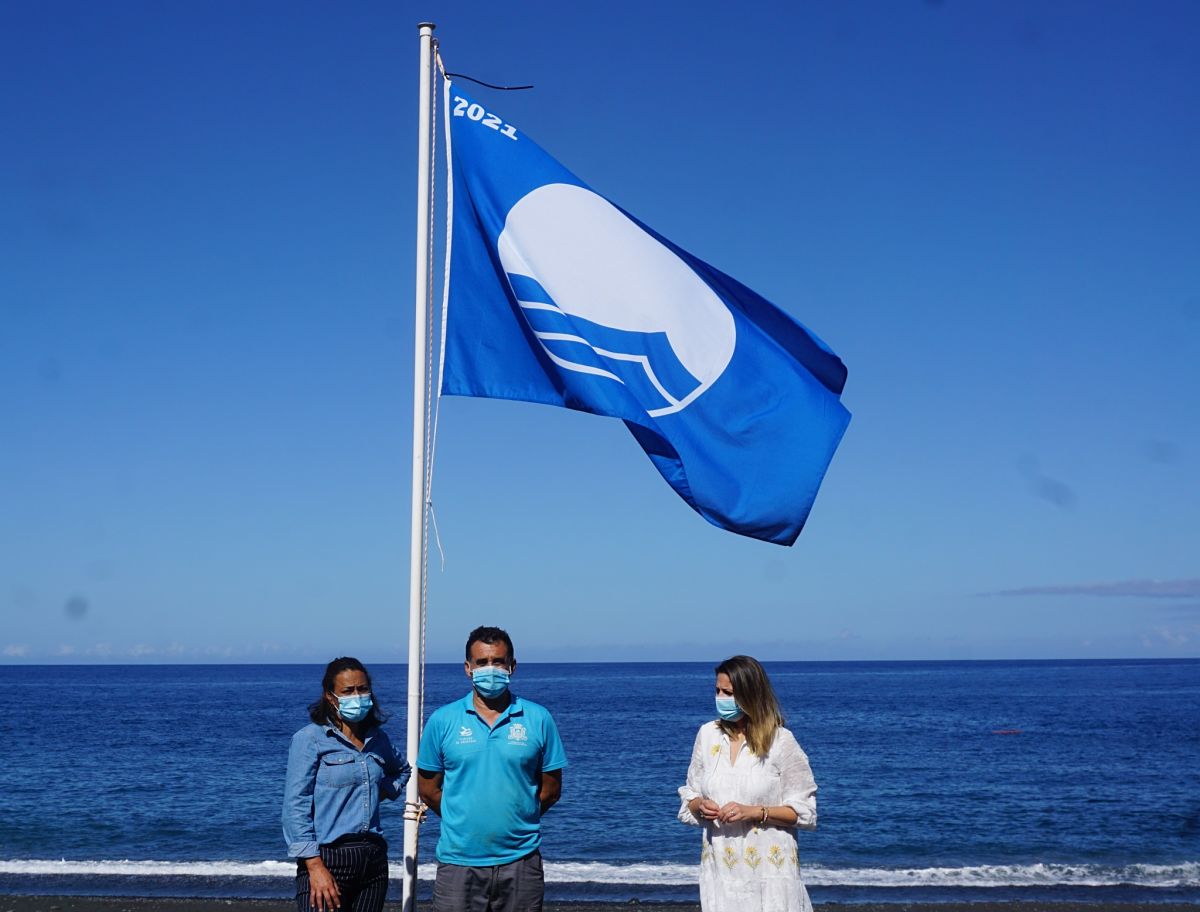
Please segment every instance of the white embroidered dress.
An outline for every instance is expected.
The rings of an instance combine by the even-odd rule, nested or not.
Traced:
[[[696,797],[709,798],[719,805],[732,801],[753,806],[789,806],[798,814],[796,828],[815,829],[817,820],[815,793],[817,789],[807,757],[790,731],[780,727],[766,758],[754,755],[744,743],[735,761],[731,761],[730,742],[714,720],[701,727],[696,738],[685,785],[678,790],[682,801],[678,817],[682,822],[703,828],[700,868],[701,905],[704,912],[812,912],[811,902],[800,877],[797,845],[791,827],[762,825],[753,822],[721,823],[697,820],[687,805]]]

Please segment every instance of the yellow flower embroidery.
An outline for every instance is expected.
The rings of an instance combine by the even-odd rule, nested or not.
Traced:
[[[799,867],[798,856],[798,850],[795,848],[793,848],[790,854],[793,865],[797,868]]]
[[[750,847],[745,850],[744,857],[747,864],[752,870],[758,869],[757,868],[761,862],[761,856],[755,847]]]
[[[700,860],[701,864],[713,858],[714,856],[710,847],[706,844],[703,844],[701,851]]]
[[[739,861],[739,859],[735,851],[732,847],[726,846],[723,852],[723,862],[729,870],[733,869]]]
[[[711,747],[710,752],[712,756],[717,756],[720,752],[721,748],[720,744],[715,744]]]
[[[785,861],[785,856],[779,845],[772,845],[768,851],[767,856],[767,860],[778,869],[781,868]]]

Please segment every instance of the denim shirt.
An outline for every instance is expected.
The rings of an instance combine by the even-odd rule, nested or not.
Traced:
[[[411,773],[410,765],[396,752],[384,729],[377,727],[368,732],[361,752],[337,729],[330,725],[309,724],[293,736],[289,753],[282,816],[283,830],[290,857],[301,859],[319,855],[319,847],[348,834],[367,832],[380,834],[379,806],[381,798],[394,799],[401,795]]]

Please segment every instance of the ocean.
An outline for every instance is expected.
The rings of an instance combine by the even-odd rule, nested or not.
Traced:
[[[800,834],[802,873],[815,901],[963,901],[993,898],[1200,902],[1200,660],[768,663],[790,727],[809,755],[818,784],[819,830]],[[4,753],[0,783],[0,893],[288,898],[295,865],[287,861],[278,817],[289,736],[306,722],[306,705],[318,696],[321,667],[304,665],[0,666],[0,687],[10,706],[2,718]],[[520,664],[513,690],[552,709],[570,757],[562,798],[543,823],[548,898],[558,900],[695,900],[700,831],[676,822],[677,799],[696,729],[712,716],[712,663],[554,664]],[[405,667],[379,664],[370,670],[394,740],[404,743]],[[432,665],[427,671],[426,712],[467,692],[461,665]],[[383,817],[396,873],[401,869],[402,808],[385,804]],[[437,834],[436,817],[421,828],[421,895],[427,895]]]

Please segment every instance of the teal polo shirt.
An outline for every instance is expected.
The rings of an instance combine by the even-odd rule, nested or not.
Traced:
[[[511,863],[531,853],[540,846],[540,804],[537,797],[542,773],[566,768],[568,762],[558,731],[550,712],[539,704],[515,696],[491,729],[475,711],[471,692],[460,700],[440,707],[430,716],[422,736],[416,765],[423,770],[444,773],[441,807],[441,833],[435,854],[439,862],[476,867]]]

